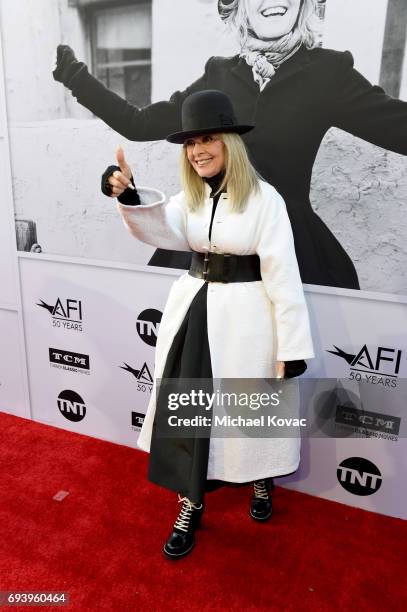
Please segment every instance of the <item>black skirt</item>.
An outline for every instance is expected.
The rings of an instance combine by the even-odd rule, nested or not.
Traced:
[[[213,392],[211,360],[207,326],[207,297],[208,283],[204,283],[194,297],[169,350],[162,377],[162,382],[157,391],[157,399],[156,412],[152,430],[148,475],[149,481],[179,493],[196,503],[201,503],[205,492],[214,490],[226,483],[219,480],[207,480],[210,437],[199,437],[198,430],[191,430],[191,437],[186,438],[164,437],[159,433],[167,427],[168,411],[168,388],[165,381],[171,378],[171,392],[175,391],[177,383],[175,379],[179,380],[179,389],[185,392],[185,381],[189,379],[203,379],[200,388],[209,393]],[[205,414],[211,418],[210,411]]]

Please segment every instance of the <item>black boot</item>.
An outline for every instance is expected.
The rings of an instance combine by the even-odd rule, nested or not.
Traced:
[[[254,495],[251,500],[250,507],[250,515],[254,520],[261,521],[267,521],[272,515],[272,500],[271,491],[273,487],[272,479],[268,478],[261,480],[257,480],[253,482]]]
[[[195,543],[194,532],[200,525],[201,517],[204,510],[204,504],[194,504],[186,497],[182,497],[178,494],[179,502],[183,502],[181,510],[174,524],[173,531],[164,546],[163,551],[166,557],[173,559],[181,558],[189,553],[193,548]]]

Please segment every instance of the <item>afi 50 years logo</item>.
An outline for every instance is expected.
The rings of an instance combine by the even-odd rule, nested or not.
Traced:
[[[326,351],[346,361],[349,365],[349,377],[355,380],[368,382],[372,384],[376,384],[391,388],[397,387],[397,383],[402,357],[402,350],[397,348],[381,346],[369,349],[366,344],[359,349],[357,353],[347,353],[342,349],[334,345],[335,350]]]
[[[55,303],[48,304],[42,300],[36,304],[48,311],[52,318],[52,327],[61,328],[83,332],[82,309],[82,304],[81,300],[73,299],[61,299],[58,297]]]

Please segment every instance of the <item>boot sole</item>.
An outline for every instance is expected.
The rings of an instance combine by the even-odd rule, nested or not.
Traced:
[[[190,553],[194,547],[195,546],[195,542],[193,542],[193,543],[190,548],[189,548],[185,551],[179,554],[174,554],[167,551],[165,545],[164,545],[163,549],[163,553],[165,557],[172,560],[176,560],[184,557]]]
[[[262,517],[262,518],[254,516],[251,511],[252,510],[249,510],[249,514],[252,519],[259,522],[263,522],[269,520],[272,516],[273,513],[272,512],[268,515],[266,517]]]

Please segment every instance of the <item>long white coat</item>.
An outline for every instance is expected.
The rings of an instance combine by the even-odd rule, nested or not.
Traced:
[[[209,282],[207,297],[208,340],[210,349],[213,378],[270,378],[275,376],[275,362],[310,358],[314,356],[307,309],[297,263],[291,227],[284,201],[277,191],[268,183],[260,181],[260,194],[251,196],[244,213],[230,213],[228,193],[221,194],[215,214],[210,242],[208,236],[213,201],[210,197],[210,186],[206,185],[205,206],[193,214],[188,210],[183,191],[167,200],[163,193],[154,189],[139,187],[141,206],[127,206],[117,202],[117,206],[125,225],[136,238],[155,247],[173,250],[224,253],[242,255],[259,254],[262,281],[227,283]],[[296,470],[300,460],[300,438],[219,438],[211,437],[207,479],[219,479],[232,482],[245,482],[266,477],[286,474]],[[195,295],[205,282],[185,273],[173,283],[163,314],[156,345],[155,380],[161,377],[171,343]],[[149,451],[156,404],[156,390],[154,385],[146,416],[137,444],[142,450]]]

